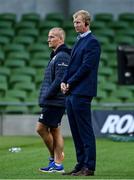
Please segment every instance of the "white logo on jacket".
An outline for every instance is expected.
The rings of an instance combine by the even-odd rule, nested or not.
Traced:
[[[59,66],[63,66],[67,67],[68,65],[63,62],[57,65]]]

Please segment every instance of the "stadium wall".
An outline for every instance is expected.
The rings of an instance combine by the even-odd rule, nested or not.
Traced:
[[[134,135],[134,111],[132,110],[93,110],[92,113],[92,121],[94,130],[96,137],[105,137],[110,134],[117,134],[121,135],[123,134]],[[14,115],[12,114],[8,115],[4,114],[0,116],[0,135],[36,135],[35,128],[37,120],[38,122],[39,115]],[[63,117],[61,127],[62,133],[64,137],[71,136],[67,115],[65,114]]]
[[[12,12],[17,14],[18,18],[20,18],[22,14],[32,12],[36,12],[40,14],[43,18],[47,13],[54,12],[63,12],[65,8],[63,7],[67,4],[66,3],[64,4],[62,0],[0,0],[0,13],[8,12]]]
[[[70,13],[72,13],[76,11],[76,10],[83,9],[90,11],[91,14],[94,15],[98,13],[103,12],[112,13],[114,15],[115,19],[117,18],[118,14],[125,12],[134,12],[134,0],[120,0],[122,1],[118,0],[75,0],[71,1],[72,0],[68,1],[70,2],[69,7]]]
[[[35,132],[35,127],[39,117],[39,115],[23,115],[3,114],[4,115],[0,115],[0,135],[6,136],[4,135],[37,135],[36,130]],[[70,128],[69,127],[68,120],[66,115],[64,115],[62,121],[61,127],[63,136],[68,137],[66,136],[71,136]]]
[[[54,12],[60,12],[66,15],[68,14],[72,14],[74,12],[79,9],[82,9],[89,10],[91,13],[93,15],[100,12],[107,12],[112,13],[115,15],[115,19],[120,13],[125,12],[134,12],[134,0],[88,0],[42,0],[0,0],[0,13],[5,12],[13,12],[17,14],[19,18],[23,13],[32,12],[36,12],[40,14],[42,16],[46,15],[47,13]]]

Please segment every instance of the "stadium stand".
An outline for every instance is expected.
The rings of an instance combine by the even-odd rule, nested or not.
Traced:
[[[114,19],[114,17],[112,13],[97,13],[94,18],[94,20],[99,21],[103,21],[101,22],[107,23],[112,22]]]
[[[33,113],[35,114],[39,112],[39,107],[37,106],[38,98],[38,94],[40,86],[43,76],[44,69],[47,65],[50,55],[50,50],[47,44],[47,36],[49,29],[55,26],[60,26],[64,28],[66,32],[66,42],[71,48],[75,41],[76,37],[71,17],[65,20],[64,16],[58,13],[49,13],[43,18],[37,13],[29,13],[22,14],[22,15],[19,21],[15,20],[17,19],[16,14],[12,13],[1,13],[0,16],[0,104],[1,102],[0,111],[11,113]],[[122,86],[118,85],[117,80],[117,58],[116,53],[118,45],[123,43],[132,45],[134,42],[134,33],[133,29],[134,25],[134,13],[121,13],[115,21],[113,14],[109,13],[99,13],[94,16],[93,21],[91,25],[91,29],[98,38],[101,44],[102,50],[98,81],[99,84],[98,95],[93,102],[94,104],[103,103],[115,103],[134,102],[134,86]],[[22,106],[14,103],[24,103],[27,105]],[[101,108],[98,106],[95,108]]]
[[[6,13],[1,13],[0,16],[0,21],[7,22],[11,22],[13,26],[16,22],[16,20],[17,18],[15,13],[11,13],[7,12],[8,13],[4,12]]]
[[[40,21],[41,17],[40,18],[40,14],[33,12],[32,13],[28,13],[22,14],[21,21],[26,21],[35,23],[36,25],[37,26]]]

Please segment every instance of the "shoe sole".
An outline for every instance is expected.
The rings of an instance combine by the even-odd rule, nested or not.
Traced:
[[[40,172],[47,173],[65,173],[65,171],[63,170],[58,171],[56,170],[51,170],[47,171],[39,169]]]

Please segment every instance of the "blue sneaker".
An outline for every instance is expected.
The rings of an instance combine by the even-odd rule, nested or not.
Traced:
[[[51,164],[55,163],[54,162],[54,159],[53,158],[49,158],[49,163],[47,167],[41,168],[39,168],[39,171],[42,171],[43,168],[46,172],[47,171],[48,171],[51,166]]]
[[[65,173],[64,168],[62,164],[59,166],[56,165],[54,161],[48,166],[49,167],[43,168],[38,169],[42,172],[54,173],[57,172],[64,173],[64,171]]]
[[[49,157],[51,158],[47,159],[49,160],[49,165],[54,162],[54,158]]]

